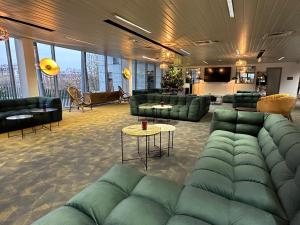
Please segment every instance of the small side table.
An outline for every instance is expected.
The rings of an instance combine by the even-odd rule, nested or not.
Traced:
[[[33,115],[40,114],[42,114],[54,112],[58,110],[59,109],[53,108],[35,108],[30,110]],[[45,126],[45,124],[42,125],[42,128],[45,128],[51,131],[52,131],[52,125],[50,124],[52,124],[50,121],[49,126],[50,127]],[[57,123],[57,126],[59,126],[59,120]]]
[[[157,126],[148,124],[147,129],[148,130],[143,130],[141,124],[137,124],[139,125],[133,125],[125,127],[121,130],[121,141],[122,161],[122,165],[124,161],[128,161],[132,160],[141,159],[144,163],[146,169],[147,171],[148,165],[148,160],[149,146],[149,142],[150,136],[152,136],[156,135],[160,133],[160,128]],[[141,157],[128,159],[124,159],[124,150],[123,137],[124,133],[126,135],[132,136],[137,138],[138,142],[137,149],[138,147],[138,153],[140,157],[139,141],[139,137],[140,138],[144,137],[146,139],[145,142],[145,159],[144,159]]]
[[[159,127],[161,132],[160,135],[160,140],[161,138],[161,133],[164,132],[168,132],[168,148],[167,146],[168,156],[169,156],[170,149],[174,150],[173,149],[173,147],[174,141],[173,143],[174,137],[174,133],[176,129],[176,127],[172,125],[166,124],[155,124],[155,126]],[[161,145],[160,148],[161,150]],[[160,142],[161,144],[161,141]]]
[[[155,121],[157,121],[157,114],[158,110],[168,109],[169,111],[174,107],[172,105],[168,105],[164,104],[165,105],[158,104],[160,105],[154,105],[153,108],[155,111]],[[169,120],[170,122],[170,119]]]
[[[20,115],[10,116],[6,117],[6,120],[12,121],[16,121],[16,123],[22,123],[22,121],[29,120],[33,119],[33,115],[28,115],[24,114],[26,115]],[[24,130],[22,127],[21,131],[21,135],[23,140],[24,134]],[[34,133],[36,132],[34,127],[32,127],[33,132],[30,133]],[[18,136],[16,135],[10,136],[8,131],[8,138],[15,136]]]

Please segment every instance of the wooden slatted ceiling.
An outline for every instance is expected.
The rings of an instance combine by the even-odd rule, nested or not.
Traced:
[[[0,12],[17,19],[45,26],[57,30],[52,33],[43,31],[6,21],[0,20],[0,24],[7,26],[14,35],[27,37],[48,42],[54,42],[60,45],[65,45],[100,53],[106,52],[118,56],[123,55],[129,58],[140,58],[143,54],[152,57],[158,57],[161,49],[155,46],[150,49],[144,48],[152,44],[101,22],[105,19],[111,19],[124,25],[128,26],[116,20],[112,15],[115,13],[150,30],[152,34],[146,34],[139,30],[132,27],[128,27],[161,43],[176,42],[176,50],[183,48],[191,53],[191,56],[184,57],[183,61],[187,64],[199,65],[204,60],[212,64],[219,63],[218,59],[222,59],[224,63],[233,63],[236,59],[236,48],[240,50],[250,62],[255,60],[257,54],[260,49],[265,49],[264,62],[275,62],[279,57],[284,56],[290,61],[296,61],[300,59],[300,0],[234,0],[235,19],[229,18],[226,0],[111,0],[107,1],[91,0],[87,1],[83,0],[7,0],[0,2]],[[266,33],[294,30],[293,36],[263,40],[262,38]],[[220,40],[220,43],[204,46],[193,46],[193,40]],[[89,45],[73,41],[65,38],[65,35],[95,44]],[[132,43],[131,38],[138,40],[138,43]]]

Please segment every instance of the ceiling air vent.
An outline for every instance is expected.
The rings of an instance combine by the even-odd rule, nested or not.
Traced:
[[[199,41],[195,41],[192,43],[196,46],[201,46],[213,44],[218,43],[220,42],[217,40],[201,40]]]
[[[291,35],[295,32],[293,31],[281,31],[283,32],[278,32],[268,33],[263,36],[263,39],[273,38],[277,38],[286,37]]]

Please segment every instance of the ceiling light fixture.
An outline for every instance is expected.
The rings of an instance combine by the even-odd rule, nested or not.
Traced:
[[[240,59],[236,61],[235,65],[238,67],[243,67],[247,66],[247,61],[246,60],[242,60]]]
[[[227,0],[227,4],[229,12],[229,14],[230,18],[234,18],[234,11],[233,4],[233,0]]]
[[[84,44],[95,45],[96,45],[96,44],[81,40],[68,36],[65,36],[65,38],[73,41],[79,42]]]
[[[240,55],[240,53],[239,49],[236,49],[236,54],[239,55]]]
[[[262,61],[262,57],[258,57],[260,58],[257,58],[258,63],[261,63]]]
[[[210,64],[208,62],[203,60],[202,62],[206,64]]]
[[[128,20],[118,15],[114,15],[115,17],[116,18],[126,23],[139,29],[142,30],[147,33],[151,33],[152,32],[148,30],[139,26],[136,24],[135,24]]]
[[[183,49],[180,49],[181,51],[188,55],[191,55],[191,53]]]
[[[9,34],[8,30],[4,27],[1,27],[0,25],[0,41],[4,41],[8,40],[10,35]]]
[[[147,59],[153,61],[157,61],[157,59],[145,56],[142,56],[142,58]]]
[[[278,60],[280,61],[286,57],[280,57]]]

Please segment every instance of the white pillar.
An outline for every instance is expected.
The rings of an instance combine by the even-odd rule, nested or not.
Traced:
[[[128,59],[128,68],[131,74],[131,76],[129,80],[128,81],[128,92],[131,97],[132,95],[132,87],[133,77],[132,79],[133,75],[133,71],[134,73],[132,65],[132,60],[130,59]]]
[[[19,72],[20,76],[21,89],[23,98],[24,97],[30,97],[39,96],[38,84],[36,72],[35,59],[33,43],[33,40],[25,38],[20,38],[22,39],[15,39],[16,52]]]

